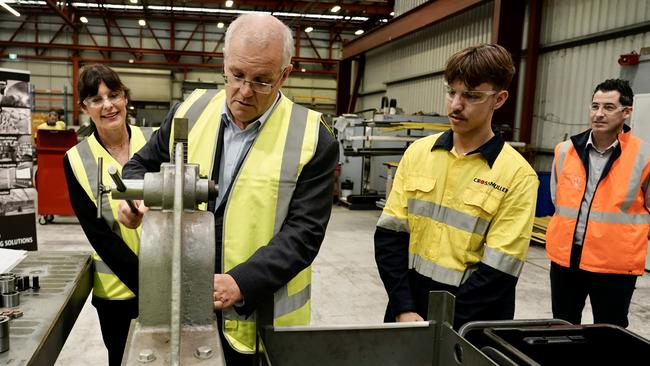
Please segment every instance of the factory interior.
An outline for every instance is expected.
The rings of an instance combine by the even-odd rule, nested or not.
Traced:
[[[112,366],[117,365],[487,365],[632,364],[650,355],[650,192],[650,2],[646,0],[196,0],[114,0],[57,2],[52,0],[0,0],[0,365]],[[487,70],[476,86],[463,79],[449,79],[452,57],[484,45],[508,53],[515,71],[502,89]],[[492,106],[488,120],[490,141],[459,153],[459,139],[470,134],[452,108],[459,103],[468,111]],[[560,316],[559,288],[570,289],[568,273],[584,275],[585,304],[575,322]],[[509,315],[474,317],[458,323],[468,304],[507,303],[507,295],[515,301]],[[398,300],[423,279],[437,286],[420,312],[414,293]],[[524,186],[502,186],[516,166],[533,178],[528,194],[516,191]],[[463,284],[481,285],[499,288],[468,301]],[[624,324],[597,321],[622,307]],[[613,79],[623,83],[632,96],[600,86]],[[486,145],[502,141],[496,160],[489,160]],[[609,133],[614,142],[597,149],[599,133]],[[447,158],[424,165],[415,154]],[[602,126],[615,118],[622,124],[612,134]],[[106,138],[103,131],[121,131],[121,141]],[[251,77],[246,68],[273,71]],[[614,277],[617,289],[598,287]],[[511,236],[515,246],[492,242]],[[467,168],[459,174],[450,173],[461,161]],[[473,177],[476,168],[493,180]],[[459,280],[439,280],[453,271]],[[453,185],[468,180],[468,191]],[[266,104],[250,113],[253,103]]]

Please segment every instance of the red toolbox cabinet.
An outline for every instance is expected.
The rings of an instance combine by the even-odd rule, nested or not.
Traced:
[[[37,159],[36,186],[38,194],[38,205],[39,223],[42,224],[51,223],[53,220],[53,215],[74,216],[75,214],[71,206],[63,166],[63,159],[66,152],[77,143],[77,136],[75,131],[71,130],[57,131],[59,130],[38,130],[36,144]]]

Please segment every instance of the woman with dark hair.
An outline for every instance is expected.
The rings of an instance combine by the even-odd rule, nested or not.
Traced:
[[[138,316],[138,261],[140,228],[130,229],[123,226],[116,219],[120,200],[113,200],[110,193],[103,197],[102,218],[97,218],[97,199],[96,195],[98,158],[103,158],[102,182],[107,185],[111,180],[106,168],[113,164],[121,174],[122,166],[146,143],[153,130],[128,125],[126,121],[129,90],[114,71],[106,66],[97,64],[82,68],[78,82],[79,106],[91,117],[93,133],[68,151],[64,159],[64,167],[71,203],[82,228],[94,250],[94,283],[92,303],[97,310],[103,339],[109,355],[109,365],[120,365],[131,321]]]

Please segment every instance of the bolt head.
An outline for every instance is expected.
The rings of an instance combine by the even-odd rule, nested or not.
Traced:
[[[144,349],[142,350],[141,350],[138,356],[138,361],[142,363],[148,363],[153,362],[156,358],[152,349]]]
[[[212,348],[211,348],[207,346],[200,346],[198,347],[197,347],[194,354],[196,358],[203,359],[208,359],[212,357],[213,353]]]

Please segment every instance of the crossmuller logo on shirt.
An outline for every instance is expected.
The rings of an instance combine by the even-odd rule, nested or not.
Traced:
[[[490,186],[504,193],[507,193],[509,189],[506,187],[501,186],[491,181],[487,181],[479,178],[475,178],[472,180],[476,183],[483,185]]]

